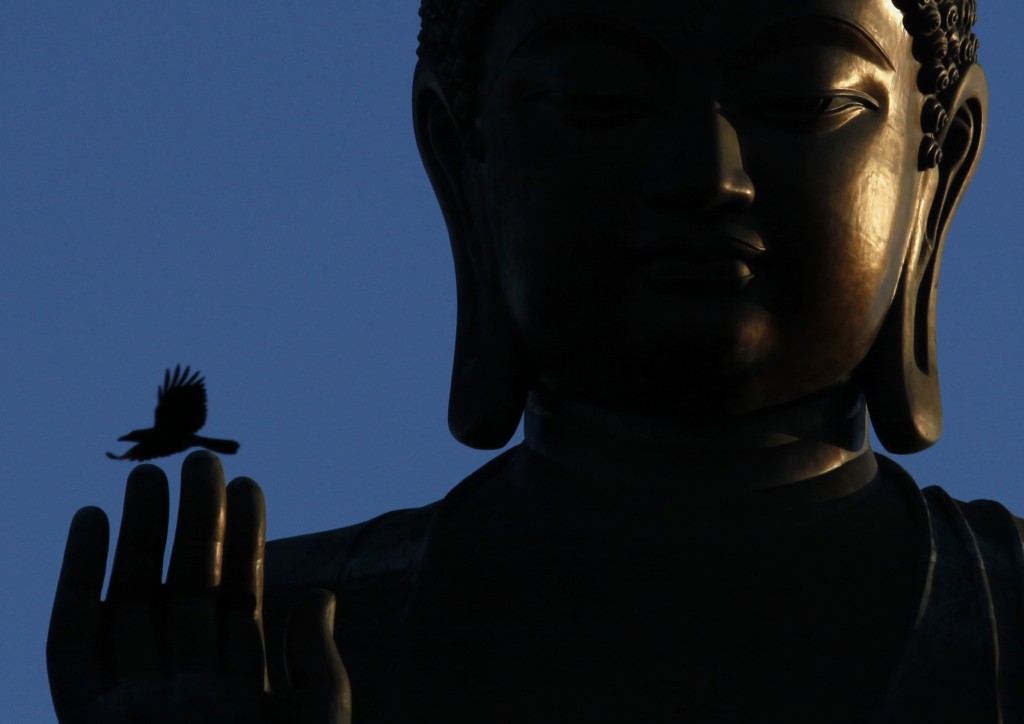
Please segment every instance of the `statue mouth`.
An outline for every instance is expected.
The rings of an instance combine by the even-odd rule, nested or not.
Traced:
[[[649,242],[626,246],[626,259],[644,276],[660,286],[666,286],[679,291],[697,291],[706,290],[723,291],[743,289],[756,278],[758,259],[768,250],[759,235],[747,229],[730,225],[681,236],[665,236]]]
[[[684,259],[666,257],[651,260],[638,266],[639,271],[651,280],[663,285],[667,284],[673,287],[700,289],[705,288],[742,289],[755,278],[756,274],[746,262],[736,259],[728,260],[695,262]]]

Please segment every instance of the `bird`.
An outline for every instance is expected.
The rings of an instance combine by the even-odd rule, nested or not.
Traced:
[[[135,430],[119,438],[118,441],[137,443],[121,456],[106,452],[107,457],[114,460],[144,461],[181,452],[193,447],[202,447],[221,454],[236,454],[240,443],[229,440],[207,438],[196,435],[206,422],[207,413],[205,380],[198,370],[193,373],[187,365],[183,371],[180,364],[175,367],[173,374],[169,368],[165,371],[163,385],[158,388],[158,401],[155,410],[155,422],[152,428]]]

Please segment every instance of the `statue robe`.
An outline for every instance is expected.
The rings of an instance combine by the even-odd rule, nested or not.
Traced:
[[[936,486],[921,490],[901,468],[883,456],[862,456],[878,467],[869,484],[848,495],[816,497],[828,476],[723,512],[702,516],[699,508],[667,539],[662,532],[617,528],[629,515],[608,523],[606,513],[592,511],[576,486],[558,492],[558,475],[524,445],[496,457],[432,506],[392,512],[358,525],[269,543],[267,552],[266,627],[272,682],[284,682],[281,666],[285,615],[295,595],[311,587],[327,588],[337,595],[336,641],[352,683],[355,724],[382,722],[775,722],[970,723],[1024,722],[1024,551],[1022,522],[992,501],[957,502]],[[523,465],[536,487],[513,485],[510,470]],[[844,610],[841,602],[860,597],[859,609]]]

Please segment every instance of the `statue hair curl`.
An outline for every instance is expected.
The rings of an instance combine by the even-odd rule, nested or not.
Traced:
[[[923,135],[919,164],[921,170],[936,167],[942,161],[942,151],[936,139],[948,122],[950,109],[948,105],[949,98],[959,79],[969,66],[977,62],[979,41],[973,31],[977,18],[977,0],[891,0],[903,13],[905,26],[913,40],[913,55],[922,64],[916,84],[926,98],[921,120]],[[422,0],[420,9],[421,25],[418,54],[421,60],[433,65],[444,88],[457,121],[464,127],[471,123],[478,110],[477,90],[481,79],[480,57],[484,49],[488,26],[502,0]]]
[[[977,17],[977,0],[892,0],[904,14],[904,25],[913,39],[913,55],[921,64],[916,84],[926,98],[921,121],[924,137],[921,147],[919,165],[922,169],[935,168],[942,160],[942,151],[935,137],[947,126],[949,118],[949,99],[961,76],[978,58],[979,41],[973,30]]]

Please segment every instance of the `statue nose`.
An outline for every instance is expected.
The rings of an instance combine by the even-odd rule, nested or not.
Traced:
[[[739,139],[735,129],[719,111],[715,110],[700,119],[689,119],[683,128],[675,127],[665,153],[654,165],[648,178],[645,191],[652,205],[659,211],[667,212],[681,210],[704,212],[716,210],[741,210],[753,203],[755,196],[754,186],[744,167]]]

